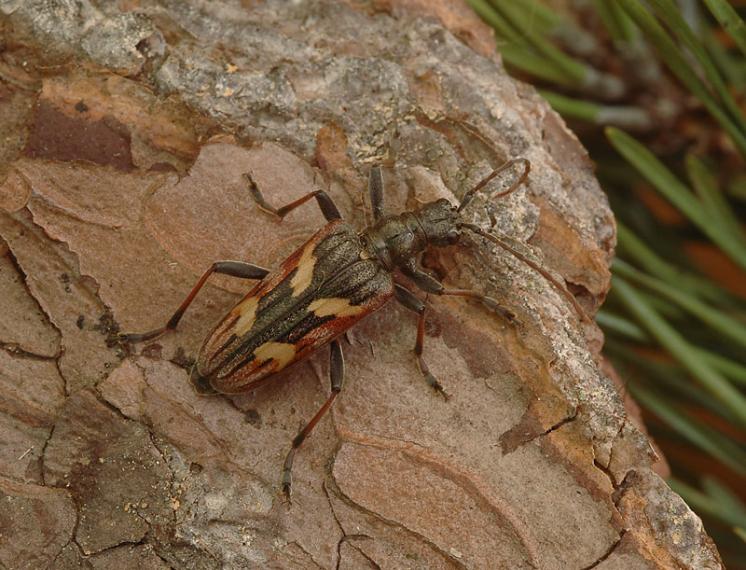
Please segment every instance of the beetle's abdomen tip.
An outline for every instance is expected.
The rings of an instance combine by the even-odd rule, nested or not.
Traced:
[[[213,395],[219,393],[211,385],[209,379],[199,374],[195,366],[191,372],[190,381],[194,389],[198,394],[203,395]]]

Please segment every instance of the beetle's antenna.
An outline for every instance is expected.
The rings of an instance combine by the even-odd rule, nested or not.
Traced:
[[[487,232],[475,225],[468,223],[460,223],[459,227],[467,229],[487,239],[507,251],[541,275],[555,287],[573,306],[576,311],[584,322],[592,322],[585,311],[580,305],[577,300],[568,289],[545,269],[533,261],[517,250],[503,239],[493,234]]]
[[[506,162],[490,173],[487,177],[482,180],[473,188],[466,193],[457,209],[458,213],[462,211],[479,191],[481,190],[500,173],[520,163],[524,164],[524,170],[520,177],[506,190],[495,195],[495,197],[503,197],[508,195],[518,189],[528,177],[531,167],[530,161],[525,158],[517,158]]]

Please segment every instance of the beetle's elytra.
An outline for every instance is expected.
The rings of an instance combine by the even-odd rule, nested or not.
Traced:
[[[524,165],[522,175],[499,197],[514,191],[528,176],[530,164],[526,159],[514,159],[502,165],[466,194],[458,207],[443,199],[424,204],[419,209],[396,215],[385,215],[383,209],[383,182],[380,168],[374,167],[370,174],[369,191],[375,223],[360,233],[343,220],[331,198],[322,190],[314,191],[279,209],[271,207],[248,174],[249,187],[260,208],[281,217],[314,197],[328,223],[272,272],[249,263],[234,261],[216,261],[201,278],[165,326],[146,333],[125,335],[127,341],[134,342],[152,339],[176,327],[184,312],[212,272],[260,281],[217,325],[204,342],[191,373],[192,383],[200,393],[238,393],[253,389],[287,366],[303,359],[326,344],[330,344],[331,362],[330,368],[331,394],[316,414],[294,439],[283,468],[282,485],[284,493],[289,497],[292,465],[296,450],[331,406],[343,384],[344,366],[341,346],[337,338],[358,321],[381,307],[394,296],[402,305],[420,315],[414,351],[422,374],[429,385],[444,396],[443,388],[430,372],[422,357],[426,304],[396,280],[397,269],[425,293],[473,298],[509,320],[514,316],[493,299],[475,291],[449,288],[418,267],[418,258],[428,248],[456,244],[465,229],[475,233],[506,249],[544,276],[568,298],[582,317],[587,318],[573,296],[545,270],[508,245],[503,239],[461,220],[460,212],[497,174],[516,165]]]
[[[361,238],[348,224],[338,219],[329,223],[286,260],[278,270],[263,280],[235,307],[231,310],[208,337],[202,348],[192,373],[193,382],[203,391],[217,391],[223,393],[243,392],[262,379],[292,363],[302,359],[318,348],[330,342],[364,316],[379,308],[394,294],[393,277],[374,259],[366,255]]]

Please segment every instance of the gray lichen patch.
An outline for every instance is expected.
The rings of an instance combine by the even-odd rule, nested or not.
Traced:
[[[137,73],[145,60],[140,48],[142,42],[156,36],[161,40],[160,34],[151,19],[142,13],[128,12],[103,19],[94,26],[92,26],[82,39],[81,45],[86,54],[98,64],[111,70],[126,75]]]

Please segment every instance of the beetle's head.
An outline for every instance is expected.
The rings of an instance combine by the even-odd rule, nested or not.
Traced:
[[[459,215],[457,209],[447,199],[440,199],[435,201],[427,203],[417,210],[416,215],[419,222],[426,235],[428,241],[431,245],[440,246],[451,245],[456,243],[460,236],[460,231],[457,226]]]

